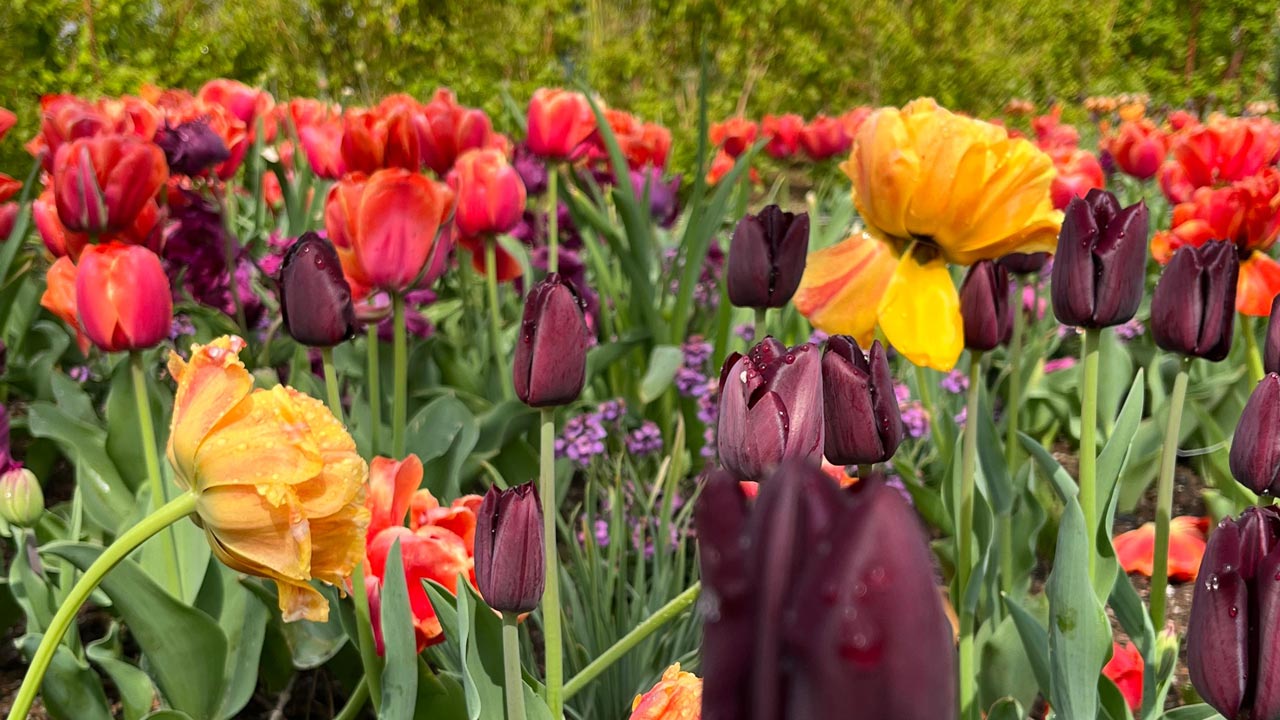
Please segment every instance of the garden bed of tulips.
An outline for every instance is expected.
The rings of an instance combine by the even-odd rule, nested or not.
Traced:
[[[0,616],[5,628],[0,707],[13,720],[294,718],[747,720],[836,719],[1277,720],[1280,712],[1280,465],[1280,197],[1280,126],[1261,105],[1235,116],[1153,111],[1145,97],[1094,97],[1069,114],[1012,100],[1000,117],[975,119],[922,97],[901,107],[855,108],[837,115],[708,118],[703,97],[697,138],[681,138],[582,89],[542,89],[493,118],[442,88],[428,99],[395,94],[363,107],[277,96],[232,80],[212,80],[195,92],[146,86],[124,97],[45,96],[37,128],[0,109],[0,142],[25,142],[32,164],[0,176]],[[694,167],[669,167],[672,144],[694,143]]]

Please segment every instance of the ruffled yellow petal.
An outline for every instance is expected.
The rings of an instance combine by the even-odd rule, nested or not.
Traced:
[[[369,520],[369,510],[361,505],[352,503],[330,516],[312,519],[310,525],[312,541],[311,572],[314,578],[341,587],[350,576],[356,565],[365,557],[365,541],[364,532]]]
[[[917,365],[944,371],[951,370],[964,348],[962,322],[959,305],[959,297],[944,260],[940,257],[921,265],[913,255],[900,260],[878,307],[880,328],[893,347]]]
[[[900,112],[894,108],[884,108],[871,115],[858,132],[853,153],[842,167],[852,180],[854,201],[860,215],[868,225],[885,234],[897,237],[906,237],[908,233],[905,215],[908,204],[919,182],[920,158],[912,145],[910,135]]]
[[[299,403],[282,387],[278,386],[272,390],[257,390],[225,415],[200,447],[195,458],[195,479],[197,487],[203,489],[227,485],[286,486],[304,482],[320,475],[324,465],[320,449]],[[282,489],[277,488],[270,492],[281,493]]]
[[[852,336],[864,347],[870,344],[877,321],[877,307],[898,262],[888,246],[862,233],[809,255],[800,286],[794,297],[795,306],[815,327],[830,334],[844,334]]]
[[[206,345],[193,345],[190,361],[183,361],[175,352],[170,355],[169,370],[178,385],[173,408],[167,452],[168,458],[175,470],[177,482],[186,489],[196,487],[195,456],[209,432],[249,394],[254,381],[236,354],[245,347],[244,340],[234,336],[223,336]]]
[[[284,622],[292,622],[300,620],[306,620],[314,622],[327,622],[329,618],[329,605],[327,599],[309,584],[289,582],[277,580],[278,596],[278,604]]]
[[[305,581],[311,578],[312,540],[308,519],[295,507],[275,504],[252,486],[233,485],[210,488],[199,495],[196,511],[218,558],[233,569],[259,576]]]

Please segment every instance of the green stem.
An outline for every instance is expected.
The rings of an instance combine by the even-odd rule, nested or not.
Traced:
[[[371,423],[371,437],[370,456],[377,456],[380,450],[380,435],[382,418],[380,384],[379,340],[376,322],[368,326],[366,338],[367,348],[367,384],[369,408]]]
[[[334,716],[334,720],[356,720],[360,716],[365,704],[369,699],[369,689],[365,678],[362,678],[353,691],[347,702],[338,714]]]
[[[221,196],[223,208],[223,246],[225,266],[228,274],[230,293],[232,297],[237,325],[241,332],[247,332],[247,325],[245,311],[237,289],[235,274],[237,252],[239,248],[239,243],[236,233],[236,199],[229,183]]]
[[[764,340],[767,335],[768,330],[767,319],[767,308],[756,308],[754,312],[755,317],[753,342],[758,343]]]
[[[541,413],[540,454],[540,474],[541,496],[544,509],[544,550],[546,566],[546,574],[542,608],[542,618],[545,649],[546,699],[553,718],[560,719],[563,714],[562,684],[563,678],[557,527],[558,509],[554,460],[554,408],[542,408]]]
[[[558,174],[555,164],[548,163],[547,168],[548,179],[547,192],[548,252],[548,257],[547,261],[548,273],[558,272],[558,246],[559,242],[558,221]]]
[[[1018,435],[1021,404],[1021,365],[1023,350],[1023,336],[1025,324],[1025,313],[1021,306],[1022,289],[1020,281],[1015,278],[1013,284],[1015,303],[1014,324],[1009,349],[1010,374],[1006,413],[1005,465],[1010,477],[1016,476],[1018,455]],[[1008,513],[1000,514],[999,519],[1000,587],[1004,593],[1012,592],[1014,579],[1014,559],[1012,518],[1013,502]]]
[[[859,464],[857,468],[857,475],[859,482],[870,478],[874,471],[874,464]]]
[[[526,720],[523,692],[524,685],[521,672],[519,642],[518,614],[509,612],[502,615],[502,643],[503,647],[504,687],[507,711],[506,720]]]
[[[957,597],[953,599],[959,614],[960,624],[959,657],[960,718],[970,718],[976,707],[976,667],[974,663],[974,644],[975,622],[974,612],[967,601],[974,557],[973,524],[976,471],[979,401],[981,388],[982,352],[972,352],[970,357],[969,380],[961,473],[960,510],[957,539]]]
[[[145,467],[151,490],[151,510],[156,513],[167,500],[157,452],[154,427],[146,384],[143,354],[139,351],[131,351],[130,358],[132,381]],[[162,535],[166,567],[166,589],[176,598],[184,600],[176,538],[172,530],[166,530]]]
[[[405,438],[407,419],[407,346],[404,296],[397,291],[393,296],[393,359],[394,363],[393,378],[393,416],[392,420],[393,442],[393,457],[399,459],[406,455]]]
[[[329,408],[333,414],[340,422],[344,422],[342,405],[337,377],[332,355],[332,348],[326,347],[321,349],[323,367]]]
[[[1247,360],[1251,382],[1254,386],[1261,381],[1265,374],[1262,356],[1257,340],[1255,329],[1255,320],[1252,316],[1241,314],[1242,327],[1247,353]]]
[[[1097,403],[1098,390],[1100,329],[1085,329],[1082,350],[1083,355],[1082,370],[1083,375],[1081,405],[1081,428],[1079,462],[1079,499],[1084,517],[1086,534],[1090,541],[1090,551],[1088,555],[1088,573],[1091,583],[1096,574],[1096,552],[1092,546],[1097,534],[1096,475],[1096,455]]]
[[[489,327],[491,356],[498,370],[504,399],[514,398],[513,380],[510,372],[507,368],[507,357],[501,342],[501,334],[502,322],[499,301],[496,261],[496,238],[489,237],[484,239],[484,251],[486,282],[490,315]]]
[[[1169,532],[1172,510],[1174,477],[1181,421],[1188,382],[1191,357],[1183,357],[1170,398],[1162,454],[1155,512],[1155,546],[1149,598],[1151,621],[1158,633],[1164,628],[1168,571]]]
[[[372,623],[365,583],[364,562],[360,562],[353,570],[352,579],[352,598],[356,613],[357,637],[358,650],[365,673],[365,682],[376,713],[380,711],[382,698],[381,685],[382,660],[378,655],[372,629]]]
[[[936,414],[932,396],[931,385],[927,370],[924,366],[915,365],[915,371],[917,391],[921,403],[929,418],[930,434],[935,450],[941,458],[951,459],[951,453],[950,443],[941,431],[939,424],[936,420]]]
[[[21,720],[26,718],[61,638],[73,622],[80,608],[108,572],[140,545],[155,534],[195,511],[198,496],[191,493],[184,493],[147,516],[117,538],[89,567],[60,606],[40,642],[8,716],[8,720]]]
[[[565,684],[563,696],[566,701],[583,689],[593,680],[627,653],[655,632],[679,616],[691,606],[699,596],[702,583],[697,582],[678,595],[620,639],[585,667]]]

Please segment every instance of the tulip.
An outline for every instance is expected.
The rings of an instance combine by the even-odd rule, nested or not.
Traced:
[[[274,121],[271,115],[275,99],[267,92],[234,80],[219,78],[207,82],[197,93],[198,98],[208,103],[213,103],[221,106],[253,132],[258,119],[263,119],[269,140],[274,131]]]
[[[22,527],[32,527],[40,517],[45,509],[43,492],[40,483],[32,471],[23,467],[15,467],[5,471],[0,471],[0,516],[8,523]]]
[[[353,337],[356,330],[356,321],[351,290],[343,274],[337,253],[332,244],[312,232],[307,232],[288,249],[281,266],[279,282],[280,304],[284,328],[297,342],[313,347],[332,347]]]
[[[417,105],[414,101],[411,105],[404,105],[396,107],[387,113],[384,120],[385,131],[384,162],[386,167],[398,167],[414,172],[420,171],[423,163],[420,135],[420,128],[426,121],[417,109]]]
[[[1187,663],[1192,684],[1205,701],[1229,720],[1280,718],[1280,672],[1276,672],[1280,654],[1275,628],[1280,610],[1280,558],[1280,511],[1273,507],[1249,507],[1237,519],[1225,518],[1210,537],[1194,591],[1187,631]]]
[[[383,168],[386,142],[386,126],[374,110],[350,110],[344,117],[343,134],[340,146],[343,161],[348,171],[370,174]]]
[[[439,88],[431,101],[422,107],[423,121],[419,126],[421,149],[425,165],[434,171],[438,177],[444,178],[460,154],[468,150],[486,147],[493,141],[494,135],[490,119],[482,110],[468,109],[458,104],[453,93],[449,89]]]
[[[848,133],[846,125],[840,120],[823,115],[819,115],[801,130],[800,143],[807,155],[814,161],[820,161],[847,153],[853,144],[852,136]]]
[[[660,228],[670,229],[674,224],[680,211],[678,193],[682,179],[681,174],[664,181],[661,169],[655,166],[649,166],[642,170],[630,172],[632,186],[638,200],[644,200],[647,194],[650,215]]]
[[[210,167],[224,162],[230,158],[230,152],[220,136],[203,120],[194,120],[180,124],[175,127],[166,126],[162,134],[157,137],[157,144],[163,151],[171,173],[179,175],[194,176],[202,174]]]
[[[1267,373],[1280,373],[1280,294],[1272,300],[1268,323],[1264,354],[1264,368]]]
[[[585,382],[586,354],[592,339],[585,322],[581,297],[572,284],[564,281],[558,273],[552,273],[530,290],[526,300],[519,341],[516,347],[513,365],[513,382],[515,391],[520,400],[532,407],[546,407],[566,404],[578,398]]]
[[[1105,177],[1102,166],[1094,155],[1086,150],[1074,149],[1056,150],[1051,152],[1057,172],[1050,189],[1053,205],[1057,209],[1064,209],[1073,197],[1084,197],[1090,189],[1105,189]]]
[[[20,209],[19,203],[15,200],[10,202],[0,202],[0,243],[7,241],[15,226]]]
[[[77,269],[75,264],[69,257],[60,257],[50,267],[46,274],[46,288],[40,300],[41,306],[61,319],[74,330],[78,347],[82,354],[86,354],[91,344],[80,325],[76,302],[76,279]]]
[[[157,345],[168,337],[172,321],[172,299],[169,281],[157,255],[144,247],[113,242],[87,248],[81,256],[76,273],[75,295],[80,324],[91,341],[102,350],[109,352],[145,349]]]
[[[193,345],[189,361],[171,352],[168,369],[177,383],[167,450],[178,486],[196,495],[196,514],[215,556],[233,570],[273,580],[277,585],[279,607],[286,622],[303,619],[324,623],[330,614],[327,601],[310,583],[313,578],[341,588],[364,555],[364,536],[370,515],[363,498],[368,469],[349,434],[322,402],[286,386],[254,390],[254,379],[237,357],[246,344],[240,338],[223,336],[206,345]]]
[[[413,286],[431,258],[424,281],[429,284],[443,271],[448,250],[436,248],[440,227],[448,216],[454,196],[448,188],[421,175],[397,168],[378,171],[369,176],[359,173],[348,174],[330,190],[325,207],[325,226],[329,237],[337,250],[344,272],[351,281],[364,287],[395,291],[407,290]]]
[[[1031,275],[1040,273],[1048,262],[1051,257],[1050,253],[1043,252],[1037,253],[1011,253],[1000,258],[997,262],[1010,273],[1021,275]]]
[[[0,107],[0,140],[3,140],[8,131],[16,125],[17,121],[17,117],[15,113],[7,109]]]
[[[468,151],[457,157],[450,183],[456,193],[457,203],[454,221],[461,232],[468,236],[484,236],[508,232],[519,223],[525,210],[526,190],[517,171],[508,163],[505,156],[497,149],[477,149]]]
[[[1151,304],[1151,330],[1156,345],[1168,351],[1215,361],[1225,359],[1231,347],[1239,262],[1234,244],[1224,242],[1209,242],[1199,247],[1185,246],[1177,251],[1165,269],[1154,291]]]
[[[971,266],[960,288],[960,307],[963,320],[965,345],[971,350],[985,352],[1008,342],[1012,334],[1013,324],[1013,305],[1010,301],[1010,288],[1008,272],[1003,266],[989,260],[984,260]]]
[[[717,441],[721,464],[741,480],[761,481],[785,460],[795,458],[819,463],[823,449],[823,405],[822,360],[814,345],[807,343],[789,349],[772,337],[768,337],[743,356],[733,352],[726,360],[721,373]]]
[[[1123,324],[1134,317],[1142,298],[1147,254],[1148,210],[1142,201],[1122,210],[1112,193],[1092,189],[1084,199],[1074,199],[1067,205],[1052,272],[1052,299],[1055,316],[1063,324],[1089,328],[1100,328]]]
[[[1103,675],[1112,680],[1120,691],[1131,711],[1136,714],[1141,707],[1143,691],[1144,661],[1140,652],[1135,645],[1113,643],[1113,652],[1112,657],[1103,668]]]
[[[1259,494],[1280,495],[1280,376],[1273,372],[1266,375],[1253,390],[1241,414],[1230,449],[1229,463],[1232,474],[1237,481]]]
[[[801,116],[794,114],[786,114],[781,116],[765,115],[761,121],[761,131],[768,140],[765,150],[771,157],[778,159],[789,159],[799,151],[801,134],[804,129],[804,120]]]
[[[532,151],[543,158],[561,160],[569,158],[577,147],[590,136],[595,129],[595,116],[586,97],[579,93],[556,88],[539,88],[532,96],[528,110],[527,123],[527,143]]]
[[[634,698],[629,720],[697,720],[701,715],[702,681],[694,674],[680,670],[680,663],[676,663],[666,669],[658,682],[647,692]]]
[[[869,354],[865,356],[850,337],[837,335],[828,339],[822,362],[822,374],[824,417],[824,454],[827,460],[838,466],[853,465],[867,465],[889,461],[903,438],[904,430],[885,351],[879,341],[874,341]]]
[[[475,549],[475,577],[481,595],[490,607],[500,612],[517,614],[530,612],[538,606],[544,589],[545,575],[542,510],[534,483],[527,483],[504,491],[492,486],[485,495],[477,517]]]
[[[317,176],[329,180],[340,179],[346,172],[346,165],[341,150],[344,127],[340,120],[329,120],[318,124],[300,127],[298,131],[299,139],[310,167]]]
[[[77,140],[60,146],[54,163],[53,176],[54,195],[59,216],[65,227],[73,231],[97,234],[120,231],[130,226],[167,180],[168,170],[163,151],[156,145],[131,136],[110,135]]]
[[[804,272],[809,240],[810,223],[808,213],[795,214],[783,211],[776,205],[769,205],[757,215],[747,215],[738,224],[731,239],[727,277],[727,287],[730,300],[735,306],[761,308],[784,307],[796,292]]]
[[[731,158],[736,158],[744,152],[755,142],[759,129],[756,123],[741,117],[733,117],[723,122],[712,125],[709,132],[711,144],[719,147]]]
[[[1125,122],[1121,125],[1118,135],[1107,142],[1107,148],[1119,168],[1127,174],[1140,180],[1147,180],[1156,174],[1168,151],[1167,141],[1162,131],[1150,120],[1142,119],[1137,121]]]
[[[68,232],[58,216],[55,199],[51,188],[46,188],[31,204],[32,217],[44,245],[55,258],[60,258],[68,254]]]

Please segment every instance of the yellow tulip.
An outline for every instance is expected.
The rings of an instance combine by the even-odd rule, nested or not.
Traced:
[[[691,673],[682,671],[678,662],[666,669],[660,680],[647,692],[634,698],[630,720],[699,720],[701,713],[702,680]]]
[[[167,453],[179,485],[197,495],[196,516],[217,559],[238,571],[276,581],[279,592],[279,606],[285,620],[328,620],[328,602],[310,583],[312,579],[343,587],[362,556],[369,512],[364,506],[364,489],[369,471],[346,430],[321,402],[286,386],[253,390],[253,379],[237,356],[246,344],[240,338],[224,336],[206,345],[194,345],[188,362],[171,353],[168,370],[178,383]]]

